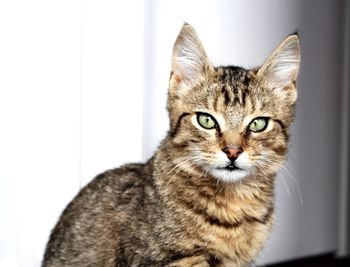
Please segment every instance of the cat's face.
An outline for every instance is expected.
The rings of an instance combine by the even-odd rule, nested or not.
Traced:
[[[288,128],[293,118],[293,113],[296,96],[295,82],[300,62],[299,44],[297,36],[289,36],[274,52],[261,68],[249,70],[237,67],[213,67],[208,59],[204,50],[196,34],[191,26],[186,24],[183,27],[175,44],[172,65],[172,75],[170,81],[168,108],[170,117],[172,141],[175,145],[174,149],[175,163],[181,169],[190,173],[196,171],[204,175],[209,175],[224,181],[236,181],[248,176],[264,176],[275,173],[281,166],[285,160],[288,144]]]

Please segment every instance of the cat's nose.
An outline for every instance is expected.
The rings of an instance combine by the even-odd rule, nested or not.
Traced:
[[[227,154],[227,156],[231,161],[232,159],[232,161],[237,159],[239,155],[240,154],[244,151],[239,147],[238,147],[227,146],[223,148],[223,152]]]

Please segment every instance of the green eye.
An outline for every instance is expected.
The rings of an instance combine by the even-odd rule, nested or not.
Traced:
[[[248,127],[250,131],[255,132],[260,132],[266,129],[266,128],[268,124],[268,118],[260,117],[259,118],[255,118],[249,125]]]
[[[211,115],[203,113],[198,113],[197,116],[197,120],[200,126],[201,126],[206,129],[211,129],[215,127],[216,127],[217,124],[215,120]]]

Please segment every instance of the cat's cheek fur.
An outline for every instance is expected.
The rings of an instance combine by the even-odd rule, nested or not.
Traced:
[[[248,153],[246,151],[241,154],[240,154],[235,163],[236,163],[236,166],[242,169],[247,170],[248,170],[253,167],[253,162],[252,162]]]

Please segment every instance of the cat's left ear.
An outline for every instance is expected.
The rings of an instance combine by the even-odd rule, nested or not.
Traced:
[[[211,63],[204,49],[202,44],[197,35],[197,34],[192,26],[186,23],[185,23],[182,28],[180,32],[174,45],[172,59],[172,79],[178,84],[182,83],[183,84],[190,86],[197,82],[200,77],[205,74],[213,68]]]
[[[275,93],[279,95],[289,102],[294,103],[297,97],[297,93],[295,85],[299,69],[300,63],[300,47],[298,35],[293,34],[289,36],[283,41],[266,61],[258,71],[257,76],[259,81],[263,83],[263,85],[268,87],[272,89]]]

